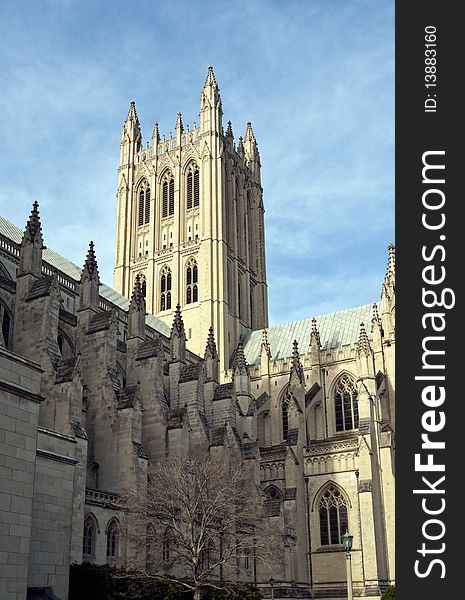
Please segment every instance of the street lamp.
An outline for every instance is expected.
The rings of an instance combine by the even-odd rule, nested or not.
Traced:
[[[353,600],[352,581],[351,555],[353,535],[349,534],[347,527],[346,531],[342,537],[342,540],[345,552],[346,558],[347,580],[348,596],[348,600]]]
[[[274,585],[275,581],[273,577],[272,576],[269,580],[269,581],[271,588],[271,600],[274,600]]]

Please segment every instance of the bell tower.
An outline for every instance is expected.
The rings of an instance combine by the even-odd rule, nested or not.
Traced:
[[[232,354],[245,332],[268,327],[268,317],[264,229],[264,210],[260,171],[260,155],[251,123],[247,124],[245,134],[235,145],[231,122],[224,133],[222,102],[213,68],[209,67],[200,98],[200,125],[184,126],[181,113],[177,115],[173,134],[160,137],[158,122],[154,126],[151,142],[143,146],[139,121],[133,102],[123,126],[118,177],[116,246],[114,280],[115,289],[130,299],[138,275],[144,293],[147,310],[171,326],[176,307],[179,303],[185,328],[188,349],[203,356],[205,340],[212,326],[217,343],[221,370],[229,368]]]

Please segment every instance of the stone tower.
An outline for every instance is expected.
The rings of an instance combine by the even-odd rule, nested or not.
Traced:
[[[222,122],[222,103],[213,69],[209,67],[207,77],[201,93],[199,126],[185,129],[180,112],[177,117],[174,135],[161,139],[157,122],[154,126],[151,142],[143,146],[139,121],[133,101],[123,126],[118,177],[118,204],[114,288],[129,299],[138,275],[148,310],[170,326],[177,303],[181,307],[189,349],[201,356],[211,326],[214,331],[222,370],[227,369],[233,352],[246,332],[268,327],[268,316],[264,229],[264,210],[260,172],[260,156],[252,125],[248,122],[244,136],[235,145],[230,121],[224,133]]]

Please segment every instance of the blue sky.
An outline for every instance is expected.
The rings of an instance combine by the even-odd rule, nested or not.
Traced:
[[[0,6],[0,84],[2,104],[0,159],[0,213],[23,228],[33,201],[39,200],[46,245],[81,266],[89,240],[94,238],[102,280],[111,285],[114,256],[117,168],[121,128],[131,100],[135,100],[144,140],[150,140],[154,120],[159,122],[161,134],[174,131],[177,112],[181,110],[185,126],[198,120],[200,94],[209,64],[213,65],[222,96],[225,124],[231,119],[236,139],[244,134],[247,121],[252,121],[261,154],[265,206],[270,324],[291,321],[378,300],[387,260],[387,247],[394,234],[394,0],[239,0],[235,1],[153,0],[124,1],[78,0],[1,1]]]

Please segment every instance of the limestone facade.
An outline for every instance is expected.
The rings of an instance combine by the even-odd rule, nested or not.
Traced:
[[[383,588],[394,580],[395,254],[391,245],[379,303],[289,324],[268,327],[262,192],[258,149],[251,125],[235,147],[230,123],[223,132],[221,98],[212,68],[202,89],[200,126],[185,130],[179,114],[174,137],[162,141],[155,126],[151,145],[143,147],[135,107],[132,103],[123,128],[118,183],[115,291],[100,282],[94,243],[90,243],[82,271],[44,246],[38,206],[34,205],[24,232],[0,219],[0,596],[6,599],[25,600],[28,588],[50,588],[58,598],[67,599],[69,563],[86,560],[117,565],[132,554],[119,529],[126,517],[118,498],[126,487],[144,490],[148,467],[162,458],[199,451],[224,458],[239,457],[264,492],[266,514],[280,524],[283,536],[280,569],[274,573],[274,598],[343,598],[346,594],[346,561],[340,538],[347,527],[353,535],[352,565],[355,595],[379,598]],[[237,580],[254,582],[270,597],[269,572],[240,557]]]

